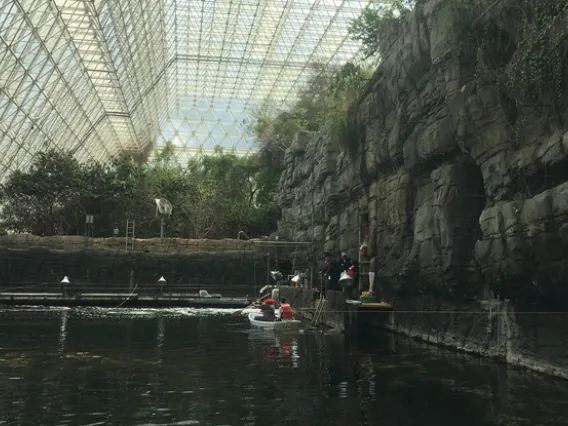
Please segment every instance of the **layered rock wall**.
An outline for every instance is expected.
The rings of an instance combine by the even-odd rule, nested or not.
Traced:
[[[286,169],[281,178],[279,199],[283,212],[279,233],[291,239],[317,241],[319,249],[336,253],[346,250],[356,257],[361,235],[368,235],[370,265],[377,275],[376,286],[385,300],[394,304],[397,310],[391,328],[430,340],[432,335],[448,335],[451,346],[462,347],[477,318],[501,318],[511,332],[492,325],[467,348],[471,351],[502,357],[524,365],[539,365],[546,370],[568,375],[568,343],[563,343],[568,329],[550,314],[535,318],[535,311],[568,311],[568,123],[568,111],[555,111],[556,120],[547,119],[542,106],[525,105],[493,79],[475,76],[476,57],[464,58],[454,54],[456,41],[450,0],[420,0],[399,39],[395,41],[351,115],[352,126],[357,129],[352,152],[335,145],[329,127],[317,133],[299,133],[286,154]],[[503,23],[501,5],[507,2],[497,2],[479,20],[499,28],[500,32],[516,38],[515,19]],[[442,311],[469,312],[468,316],[436,317]],[[505,62],[514,57],[514,52],[496,52]],[[535,320],[538,324],[539,338],[533,338]],[[540,350],[553,342],[555,351]],[[490,317],[484,314],[493,306]]]

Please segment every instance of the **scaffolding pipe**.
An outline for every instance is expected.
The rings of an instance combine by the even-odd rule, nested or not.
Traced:
[[[270,253],[268,253],[267,260],[267,279],[266,284],[267,286],[270,285]]]

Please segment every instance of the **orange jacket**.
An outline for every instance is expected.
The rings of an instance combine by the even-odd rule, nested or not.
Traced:
[[[290,305],[286,303],[282,303],[280,306],[282,309],[282,314],[281,318],[282,320],[293,319],[293,313],[292,309]]]

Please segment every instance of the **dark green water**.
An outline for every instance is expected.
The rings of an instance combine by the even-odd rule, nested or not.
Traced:
[[[199,315],[189,310],[152,311],[115,311],[91,309],[39,311],[29,310],[0,311],[0,425],[61,425],[207,425],[253,426],[258,425],[370,425],[403,426],[568,425],[568,383],[534,375],[481,360],[447,353],[435,348],[413,344],[389,335],[376,336],[358,344],[346,342],[341,336],[304,333],[277,335],[264,332],[250,332],[244,318],[211,313]]]

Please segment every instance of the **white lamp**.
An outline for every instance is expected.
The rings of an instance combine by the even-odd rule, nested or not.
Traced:
[[[69,283],[70,285],[70,281],[68,277],[69,276],[64,276],[64,277],[61,281],[62,284],[64,284],[64,295],[67,296],[67,287]]]
[[[278,281],[282,279],[283,277],[282,273],[279,271],[270,271],[270,276],[276,281]]]
[[[163,288],[166,283],[166,280],[162,275],[158,281],[160,283],[161,291],[162,296],[163,294]]]

